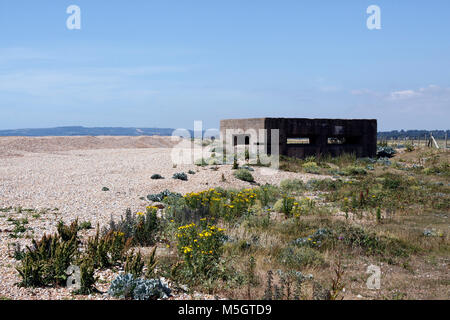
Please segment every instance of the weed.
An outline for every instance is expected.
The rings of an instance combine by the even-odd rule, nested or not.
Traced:
[[[97,229],[96,235],[88,239],[86,246],[86,254],[93,259],[94,268],[105,268],[114,266],[126,259],[126,254],[132,243],[132,238],[126,238],[124,232],[114,231],[109,231],[101,237],[100,234],[99,229]]]
[[[150,206],[146,208],[146,212],[139,212],[133,215],[128,208],[124,217],[122,216],[120,221],[116,222],[111,218],[108,228],[104,228],[103,233],[105,234],[115,232],[123,235],[126,240],[131,240],[133,244],[146,246],[155,244],[156,239],[156,235],[159,228],[159,221],[156,214],[158,208]]]
[[[343,280],[343,276],[345,272],[342,263],[341,256],[339,256],[339,258],[334,269],[334,278],[332,279],[332,283],[330,293],[330,300],[342,300],[341,293],[345,285],[344,286]]]
[[[140,251],[135,255],[133,250],[130,254],[128,254],[126,259],[124,268],[124,272],[128,274],[132,274],[134,278],[139,278],[141,275],[143,270],[144,264]]]
[[[156,246],[155,246],[152,251],[150,255],[147,259],[145,266],[146,266],[145,277],[147,279],[153,278],[155,275],[155,270],[157,262],[156,258],[155,257],[156,250]]]
[[[22,279],[20,286],[29,287],[35,287],[53,285],[63,285],[67,277],[65,273],[76,253],[77,247],[77,239],[75,234],[70,240],[64,241],[57,235],[50,236],[44,235],[40,241],[32,240],[32,247],[28,247],[21,261],[21,265],[16,268]]]
[[[94,293],[99,292],[95,287],[95,283],[97,282],[98,278],[94,276],[95,272],[93,259],[87,257],[82,260],[80,267],[80,289],[79,289],[73,293],[75,294],[88,295]]]
[[[78,227],[79,230],[87,230],[92,229],[92,225],[90,221],[84,221],[80,223]]]

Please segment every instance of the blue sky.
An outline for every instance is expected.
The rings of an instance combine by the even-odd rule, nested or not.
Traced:
[[[417,1],[413,0],[382,1],[378,0],[312,1],[216,0],[200,1],[148,0],[144,1],[64,0],[0,0],[0,129],[53,127],[66,125],[160,127],[191,128],[194,120],[204,120],[204,128],[217,128],[221,118],[262,117],[266,116],[285,117],[377,118],[380,130],[403,129],[449,129],[450,105],[450,0]],[[67,7],[73,3],[81,8],[81,30],[66,29]],[[381,30],[367,30],[367,7],[373,3],[381,8]]]

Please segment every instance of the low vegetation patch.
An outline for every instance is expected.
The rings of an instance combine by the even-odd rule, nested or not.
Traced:
[[[254,178],[250,171],[245,169],[238,169],[235,173],[234,171],[234,175],[237,179],[248,182],[255,182]]]
[[[187,181],[188,179],[188,177],[186,173],[182,172],[178,173],[175,173],[172,178],[175,179],[181,180],[183,181]]]

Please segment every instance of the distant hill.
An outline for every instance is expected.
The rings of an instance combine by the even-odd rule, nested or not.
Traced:
[[[0,130],[0,136],[26,136],[31,137],[54,136],[137,136],[150,136],[154,135],[165,136],[171,136],[175,129],[171,128],[147,128],[125,127],[94,127],[72,126],[63,126],[65,127],[45,128],[15,129],[9,130]],[[424,138],[426,133],[428,137],[431,132],[436,139],[444,139],[446,131],[450,137],[450,130],[445,131],[443,130],[406,130],[392,130],[394,131],[378,132],[378,139],[400,139],[409,138],[413,139]],[[188,130],[192,133],[192,130]]]
[[[148,135],[171,136],[174,129],[170,128],[136,128],[132,127],[128,128],[124,127],[93,127],[71,126],[66,127],[44,128],[26,129],[0,130],[0,136],[27,136],[31,137],[46,136],[99,136],[103,135],[112,136],[135,136]]]

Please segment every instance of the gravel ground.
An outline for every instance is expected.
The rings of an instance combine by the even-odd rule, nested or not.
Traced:
[[[101,138],[85,137],[56,137],[54,138],[0,138],[0,149],[6,157],[0,157],[0,208],[17,207],[33,209],[33,211],[17,210],[13,209],[0,213],[0,298],[21,299],[72,299],[70,292],[64,288],[52,289],[26,289],[13,285],[20,280],[15,268],[16,261],[11,256],[9,245],[15,242],[25,246],[30,241],[27,237],[12,239],[9,234],[13,227],[8,218],[18,219],[27,217],[29,221],[28,237],[40,237],[44,233],[52,233],[56,231],[56,224],[61,219],[67,223],[78,217],[80,221],[90,221],[94,227],[98,223],[102,225],[108,222],[111,216],[117,219],[129,208],[134,212],[144,210],[149,201],[139,199],[151,193],[157,193],[167,189],[184,194],[188,192],[199,191],[214,187],[234,188],[251,187],[251,184],[236,179],[229,165],[218,166],[218,170],[212,170],[210,166],[180,165],[174,167],[171,158],[170,137],[155,137],[153,143],[149,136],[139,140],[142,137],[105,137]],[[281,172],[275,172],[271,175],[264,174],[265,168],[255,168],[253,175],[258,183],[279,184],[283,179],[296,178],[304,180],[321,177],[315,175]],[[192,170],[197,173],[188,175],[189,181],[176,180],[171,178],[174,173]],[[99,290],[106,290],[113,275],[103,271]],[[150,180],[151,174],[160,173],[166,179],[160,180]],[[93,295],[91,299],[107,299],[107,295]],[[180,295],[180,299],[197,298]],[[141,145],[136,148],[136,141],[141,141]],[[110,191],[102,191],[102,187],[107,187]],[[222,183],[222,173],[227,181]],[[106,149],[111,145],[116,149]]]

